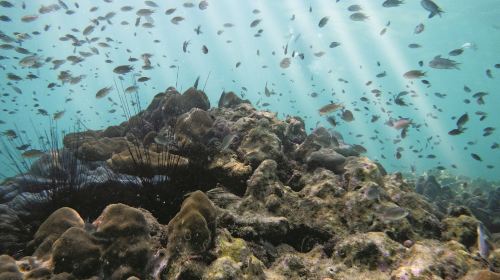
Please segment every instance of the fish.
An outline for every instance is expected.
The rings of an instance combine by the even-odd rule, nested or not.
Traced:
[[[151,79],[148,77],[143,77],[145,76],[138,78],[138,80],[136,81],[141,82],[145,82]]]
[[[322,116],[333,112],[339,109],[345,108],[343,104],[336,103],[332,103],[330,104],[325,105],[319,109],[319,114]]]
[[[165,12],[165,15],[169,15],[173,14],[176,10],[176,8],[170,8],[169,10],[168,8]]]
[[[350,15],[350,19],[354,21],[364,21],[369,18],[369,17],[364,14],[365,13],[359,12],[355,12],[357,13],[354,13]]]
[[[448,54],[451,56],[457,56],[462,54],[464,50],[463,48],[457,48],[459,49],[455,49],[449,52]]]
[[[495,78],[493,77],[491,69],[487,69],[485,72],[487,77],[491,79]]]
[[[128,73],[134,69],[133,66],[129,65],[120,65],[122,66],[118,66],[113,69],[113,72],[117,74],[124,74]]]
[[[435,15],[439,15],[441,18],[441,14],[445,12],[433,1],[431,0],[421,0],[421,6],[426,10],[430,12],[430,13],[428,16],[428,18],[433,18]]]
[[[206,54],[208,53],[208,49],[204,44],[202,47],[202,51],[205,55]]]
[[[378,200],[380,197],[380,190],[378,186],[374,185],[370,185],[364,192],[365,197],[369,200]]]
[[[455,69],[460,70],[459,65],[461,64],[451,59],[442,58],[441,55],[437,55],[439,56],[435,56],[434,59],[429,62],[429,67],[431,67],[437,69]]]
[[[32,22],[38,19],[39,16],[35,14],[33,15],[26,15],[22,17],[21,16],[21,21],[27,23]]]
[[[343,110],[341,115],[341,119],[342,119],[347,122],[350,122],[354,120],[354,116],[353,113],[349,110]]]
[[[413,49],[417,48],[421,48],[422,46],[420,44],[414,43],[412,43],[408,45],[409,48],[413,48]]]
[[[98,99],[102,98],[106,96],[111,92],[113,88],[111,87],[104,87],[97,91],[96,95],[94,96]]]
[[[209,4],[208,1],[204,0],[203,0],[201,1],[200,1],[198,6],[200,10],[204,10],[207,9]]]
[[[31,149],[26,151],[21,154],[23,158],[29,158],[27,159],[35,158],[39,157],[45,154],[43,151],[36,149]]]
[[[15,148],[18,150],[23,150],[23,151],[30,147],[32,145],[28,144],[22,144],[22,145]]]
[[[322,18],[321,19],[318,24],[318,27],[322,28],[323,27],[326,25],[329,19],[329,18],[330,17],[326,16]]]
[[[6,8],[11,8],[15,6],[10,2],[8,1],[3,0],[5,1],[0,1],[0,6]]]
[[[13,21],[11,19],[11,18],[5,15],[1,15],[0,17],[0,21],[9,22]]]
[[[382,3],[382,6],[387,8],[392,7],[396,7],[402,4],[404,4],[404,1],[402,0],[387,0]]]
[[[479,155],[475,153],[471,153],[471,157],[475,160],[478,161],[482,161],[482,159]]]
[[[422,33],[425,29],[425,25],[422,23],[421,23],[417,25],[414,30],[414,34],[418,34]]]
[[[350,5],[347,9],[348,11],[353,12],[357,12],[362,10],[362,7],[359,5],[353,4],[355,5]]]
[[[53,115],[53,119],[55,120],[59,120],[60,119],[64,116],[65,112],[65,110],[61,111],[59,111],[54,113]]]
[[[467,113],[464,114],[460,117],[459,118],[456,123],[458,129],[462,129],[465,124],[469,121],[469,117]]]
[[[403,129],[408,127],[412,122],[410,119],[403,118],[395,121],[392,121],[392,120],[388,122],[389,125],[394,128],[398,130]]]
[[[184,53],[188,52],[187,51],[187,49],[190,43],[190,41],[185,41],[183,42],[183,46],[182,48]]]
[[[339,42],[334,42],[336,41],[332,42],[331,42],[329,46],[329,48],[335,48],[341,45],[341,43]]]
[[[477,229],[477,240],[478,252],[481,257],[487,261],[490,254],[491,248],[492,250],[491,245],[489,241],[489,238],[486,227],[484,226],[482,222],[478,222]]]
[[[178,23],[179,23],[184,20],[184,18],[180,16],[177,16],[173,18],[172,17],[171,21],[173,24],[178,25]]]
[[[290,58],[286,57],[282,59],[280,63],[280,67],[284,69],[288,68],[289,67],[291,63]]]
[[[231,133],[227,135],[223,138],[223,139],[219,147],[220,150],[225,150],[229,148],[229,147],[234,141],[238,136],[236,133]]]
[[[418,79],[426,76],[426,72],[422,72],[421,70],[411,70],[407,72],[402,76],[408,79]]]
[[[253,28],[257,26],[261,21],[261,19],[255,19],[257,20],[253,20],[250,24],[250,27]]]
[[[407,210],[401,207],[397,206],[382,206],[377,212],[379,218],[385,221],[396,221],[405,218],[409,213]]]
[[[127,87],[124,91],[126,93],[130,93],[137,92],[138,90],[138,86],[135,85]]]

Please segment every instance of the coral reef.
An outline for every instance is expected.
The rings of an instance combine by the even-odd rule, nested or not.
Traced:
[[[405,280],[432,279],[497,279],[500,266],[499,231],[499,190],[490,186],[476,187],[471,191],[448,187],[458,181],[434,173],[414,181],[398,173],[389,175],[380,164],[362,155],[362,147],[345,143],[340,134],[320,127],[307,134],[302,118],[290,116],[281,121],[274,113],[256,110],[248,100],[243,100],[232,92],[223,93],[216,108],[211,108],[205,92],[192,88],[181,94],[172,87],[156,96],[148,107],[121,124],[99,131],[82,131],[67,134],[59,151],[42,156],[25,173],[6,180],[0,186],[0,254],[0,279],[337,279],[382,279]]]

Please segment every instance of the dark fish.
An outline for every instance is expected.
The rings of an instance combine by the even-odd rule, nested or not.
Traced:
[[[171,22],[176,25],[180,22],[184,20],[184,18],[180,16],[177,16],[173,18],[172,17]]]
[[[115,67],[113,71],[115,73],[120,74],[124,74],[128,73],[133,70],[133,66],[129,65],[120,65],[122,66]]]
[[[241,64],[241,62],[237,62],[235,66],[235,68],[238,68]]]
[[[459,49],[455,49],[449,52],[449,55],[452,56],[457,56],[462,54],[464,50],[463,48],[457,48]]]
[[[407,46],[410,48],[421,48],[421,45],[416,43],[412,43]]]
[[[136,81],[141,82],[145,82],[151,79],[148,77],[141,77]]]
[[[462,129],[465,124],[469,121],[469,117],[467,113],[464,114],[460,117],[459,118],[456,123],[456,124],[459,129]]]
[[[426,10],[430,12],[428,18],[432,18],[436,15],[442,16],[441,15],[444,11],[434,2],[431,0],[422,0],[421,3],[422,7]]]
[[[362,10],[362,7],[359,5],[355,5],[357,4],[353,5],[352,5],[347,8],[348,11],[353,12],[357,12]]]
[[[9,22],[11,21],[11,18],[5,15],[1,15],[0,17],[0,21]]]
[[[455,69],[460,70],[459,65],[461,64],[451,59],[442,58],[441,55],[437,55],[439,56],[435,56],[434,59],[429,62],[429,66],[436,69]]]
[[[387,8],[390,7],[396,7],[404,3],[403,0],[387,0],[383,2],[382,6]]]
[[[341,116],[341,117],[344,121],[349,122],[353,121],[354,119],[353,113],[349,110],[343,110]]]
[[[326,16],[324,17],[319,21],[318,25],[320,28],[324,27],[327,23],[329,19],[329,18],[330,17]]]
[[[198,6],[200,10],[203,10],[207,9],[208,5],[209,5],[208,1],[204,0],[200,1],[200,2]]]
[[[331,42],[329,46],[330,48],[334,48],[339,46],[342,44],[339,42]]]
[[[493,79],[493,75],[492,74],[491,69],[487,69],[485,73],[486,73],[487,77]]]
[[[166,15],[169,15],[175,12],[176,10],[176,8],[169,8],[171,9],[167,9],[165,12]]]
[[[364,13],[360,12],[355,12],[357,13],[354,13],[350,15],[350,19],[354,21],[366,21],[364,20],[368,19],[368,15],[367,17]]]
[[[475,160],[480,161],[482,161],[481,157],[478,155],[474,153],[471,153],[471,157]]]
[[[107,95],[111,92],[112,88],[113,87],[105,87],[97,91],[96,95],[94,96],[98,99],[105,97]]]
[[[261,19],[257,19],[253,21],[252,21],[250,25],[251,28],[256,27],[261,21]]]
[[[0,1],[0,6],[6,8],[11,8],[15,6],[10,2],[8,1]]]
[[[457,128],[455,129],[454,129],[448,132],[449,135],[454,135],[452,136],[461,134],[465,131],[462,129]]]
[[[186,53],[187,52],[187,48],[189,45],[190,41],[184,41],[183,44],[183,52]]]
[[[204,44],[202,47],[202,51],[205,55],[206,54],[208,53],[208,49]]]

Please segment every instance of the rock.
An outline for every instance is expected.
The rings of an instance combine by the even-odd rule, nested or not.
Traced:
[[[52,252],[52,260],[54,267],[54,273],[60,273],[65,272],[70,273],[80,278],[86,278],[98,275],[100,268],[100,249],[98,245],[96,245],[91,235],[87,233],[83,228],[73,227],[67,230],[54,242]]]
[[[383,269],[387,270],[396,265],[405,252],[405,248],[398,243],[392,240],[385,234],[381,232],[369,232],[367,233],[355,234],[348,237],[335,246],[334,257],[342,260],[347,267],[365,267],[370,270]]]
[[[287,117],[286,122],[287,124],[285,132],[285,138],[291,143],[296,144],[300,144],[306,139],[307,135],[304,122],[300,117]]]
[[[132,276],[143,278],[152,255],[148,223],[143,213],[137,209],[128,206],[123,204],[112,204],[105,208],[100,216],[92,223],[96,226],[95,237],[107,240],[107,244],[102,249],[102,253],[101,258],[103,266],[104,275],[113,279],[121,279]]]
[[[400,280],[406,279],[410,280],[427,279],[460,279],[470,270],[478,269],[483,265],[478,261],[474,260],[463,245],[455,241],[450,241],[443,244],[435,240],[422,240],[415,243],[400,263],[398,268],[392,271],[391,275],[391,279]]]
[[[260,126],[259,126],[252,129],[244,136],[238,149],[238,152],[245,161],[245,163],[249,163],[252,167],[256,167],[263,161],[267,159],[271,159],[277,161],[281,159],[282,155],[282,150],[281,141],[276,134],[272,133],[268,130]]]
[[[477,270],[475,271],[469,272],[466,276],[461,279],[465,280],[500,280],[500,273],[493,272],[488,270]]]
[[[430,198],[432,198],[440,195],[441,187],[434,176],[431,175],[426,177],[419,177],[419,178],[416,184],[416,192]]]
[[[244,194],[246,186],[246,182],[252,173],[252,167],[239,161],[235,155],[231,153],[218,153],[212,160],[208,166],[208,170],[212,172],[219,182],[228,188],[228,189],[237,194]]]
[[[11,257],[7,255],[0,255],[0,280],[23,280],[23,275],[19,270],[16,264],[16,260]]]
[[[180,210],[168,224],[168,246],[167,248],[169,256],[176,258],[183,255],[200,254],[204,252],[210,248],[215,234],[216,218],[216,210],[213,204],[203,192],[199,191],[195,191],[190,194],[183,202]]]
[[[295,158],[300,161],[303,161],[308,158],[311,153],[320,149],[321,148],[334,148],[336,143],[333,139],[329,131],[322,127],[316,129],[310,134],[309,134],[300,146],[299,146],[295,152]]]
[[[239,238],[234,238],[226,231],[222,231],[216,237],[214,250],[217,255],[217,259],[209,265],[206,273],[203,278],[205,280],[228,279],[265,279],[264,272],[265,267],[263,263],[254,256],[244,240]]]
[[[107,161],[108,166],[113,170],[120,173],[145,177],[152,177],[155,175],[171,175],[173,172],[187,168],[189,164],[189,160],[187,158],[173,154],[167,151],[156,152],[142,147],[138,148],[138,149],[134,147],[115,154]]]
[[[210,134],[214,121],[211,116],[208,112],[198,108],[192,108],[189,112],[185,113],[178,118],[175,126],[175,137],[179,144],[183,149],[194,150],[199,149],[199,147],[202,147],[207,144],[210,139]]]
[[[252,196],[254,199],[262,201],[271,194],[275,193],[279,193],[281,188],[280,184],[276,175],[277,164],[274,160],[269,159],[262,161],[250,178],[247,182],[247,189],[244,196]]]
[[[346,158],[332,149],[326,148],[322,148],[317,151],[311,152],[306,161],[310,169],[311,168],[314,169],[318,167],[322,167],[328,169],[337,173],[343,173],[343,166],[346,160]]]
[[[444,226],[442,234],[442,238],[445,240],[454,240],[461,243],[468,248],[476,244],[477,238],[477,232],[478,220],[470,216],[462,215],[458,217],[453,217],[445,218],[442,222]]]
[[[41,258],[48,258],[51,252],[53,243],[69,228],[74,227],[83,228],[84,224],[84,221],[76,211],[68,207],[63,207],[54,212],[41,224],[34,236],[34,239],[28,243],[28,247],[35,249],[34,256]]]
[[[129,144],[125,138],[119,137],[111,138],[103,137],[105,138],[100,138],[85,140],[77,144],[78,145],[77,156],[80,159],[88,161],[101,161],[109,159],[114,153],[119,153],[128,149]]]

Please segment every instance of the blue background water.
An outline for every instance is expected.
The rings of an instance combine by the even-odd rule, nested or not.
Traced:
[[[48,63],[38,69],[21,68],[17,59],[26,56],[11,50],[0,50],[7,59],[0,60],[1,93],[11,95],[1,97],[1,132],[16,126],[34,140],[33,124],[40,130],[48,128],[51,117],[39,115],[33,106],[37,103],[51,114],[65,109],[65,116],[56,122],[59,129],[68,129],[80,118],[87,128],[100,129],[126,120],[121,109],[106,98],[96,100],[95,95],[100,88],[114,85],[114,80],[119,81],[113,70],[118,65],[133,64],[136,72],[152,79],[144,83],[138,83],[141,102],[144,108],[154,95],[176,84],[177,68],[171,65],[179,66],[178,89],[186,90],[200,76],[200,88],[211,73],[205,90],[214,106],[223,90],[233,90],[263,108],[278,112],[280,117],[297,114],[305,119],[309,130],[319,125],[331,127],[324,116],[319,116],[318,109],[331,101],[341,103],[354,113],[355,121],[347,123],[339,118],[339,112],[335,112],[338,125],[335,129],[344,135],[346,142],[360,144],[367,148],[369,157],[380,160],[388,170],[408,171],[413,164],[420,172],[439,165],[449,168],[454,163],[457,167],[454,173],[498,180],[499,149],[494,150],[489,147],[500,140],[497,133],[487,137],[482,136],[484,127],[497,127],[500,116],[499,104],[500,72],[493,64],[499,63],[500,33],[500,2],[496,0],[467,1],[463,0],[436,0],[445,13],[430,19],[418,1],[407,0],[404,5],[393,8],[384,8],[381,1],[368,0],[314,1],[244,1],[224,0],[210,1],[207,10],[200,10],[196,1],[193,8],[183,7],[183,1],[156,1],[153,28],[135,27],[136,11],[141,8],[150,8],[141,1],[115,1],[111,3],[100,1],[79,1],[79,8],[74,7],[74,1],[64,1],[75,14],[67,15],[65,9],[42,15],[35,21],[28,23],[19,21],[23,15],[36,14],[41,5],[53,4],[58,1],[25,1],[26,9],[21,8],[21,1],[12,1],[14,8],[0,8],[0,14],[10,17],[13,22],[1,22],[0,30],[11,37],[14,32],[42,32],[22,42],[22,46],[45,58],[63,59],[75,53],[70,41],[59,41],[60,37],[68,33],[85,40],[81,32],[94,19],[111,11],[116,12],[110,23],[102,20],[90,37],[100,37],[99,41],[78,47],[77,51],[90,52],[91,45],[99,49],[100,55],[94,55],[75,65],[67,62],[56,70],[51,70],[52,64]],[[448,57],[448,51],[461,47],[465,43],[474,43],[478,50],[466,49],[462,55],[454,58],[460,63],[460,70],[441,70],[428,67],[428,62],[437,55]],[[384,124],[389,118],[405,117],[422,126],[417,130],[411,126],[406,139],[394,144],[400,132]],[[464,134],[457,136],[448,136],[448,131],[456,127],[454,118],[466,112],[470,119]],[[78,85],[62,84],[56,78],[61,70],[70,70],[73,75],[87,75]],[[408,80],[403,77],[404,72],[414,69],[424,70],[432,86],[428,88],[418,80]],[[369,18],[364,22],[351,21],[347,7],[358,3]],[[288,58],[293,51],[304,53],[306,59],[292,58],[290,68],[280,68],[280,61],[285,57],[283,47],[288,43]],[[416,94],[404,96],[410,106],[404,107],[393,104],[394,95],[404,90],[413,90]],[[6,77],[8,72],[24,77],[30,72],[41,77],[35,80],[9,81]],[[142,70],[140,56],[151,52],[153,69]],[[472,95],[480,91],[488,92],[484,105],[477,104]],[[132,85],[134,77],[132,73],[124,76],[124,87]],[[425,32],[414,35],[414,27],[420,23],[425,24]],[[169,21],[176,15],[186,19],[175,26]],[[330,18],[325,27],[319,28],[318,23],[324,15]],[[479,121],[476,111],[488,112],[485,121]],[[472,152],[482,156],[483,162],[475,161],[469,156]],[[397,160],[395,154],[398,147],[404,148],[401,159]],[[265,84],[275,94],[269,97],[264,96]],[[119,11],[123,5],[133,6],[134,10],[127,12]],[[328,48],[332,40],[342,43],[338,48]],[[118,103],[118,93],[114,90],[108,96]],[[408,48],[409,43],[419,43],[423,48],[414,49]],[[371,115],[381,115],[380,121],[370,123]],[[256,19],[263,19],[258,26],[251,28],[250,23]],[[182,51],[183,42],[189,40],[188,53]],[[23,91],[21,95],[14,92],[9,82]],[[165,9],[178,8],[172,15],[165,15]],[[97,42],[107,42],[111,48],[98,47]],[[382,90],[380,98],[370,92],[374,89]],[[51,81],[59,85],[52,90],[46,87]],[[492,69],[493,79],[486,77],[485,70]],[[199,24],[203,33],[198,35],[193,31]],[[138,62],[128,63],[128,57],[140,58]],[[208,46],[208,55],[201,52],[202,45]],[[471,94],[463,91],[464,84],[472,89]],[[384,71],[388,74],[383,78],[374,77]],[[313,55],[320,51],[326,52],[321,58]],[[445,98],[435,97],[436,92],[446,94]],[[385,35],[379,34],[389,21]],[[253,36],[259,29],[263,29],[260,37]],[[224,23],[233,23],[234,27],[224,27]],[[92,6],[98,7],[96,12],[89,11]],[[425,157],[435,153],[435,160]],[[258,15],[251,12],[255,9],[261,10]],[[364,96],[370,101],[364,102],[359,99]],[[43,31],[45,25],[50,25],[50,30]],[[117,113],[108,113],[113,107]],[[417,65],[422,59],[424,67]],[[468,97],[470,104],[462,102]]]

